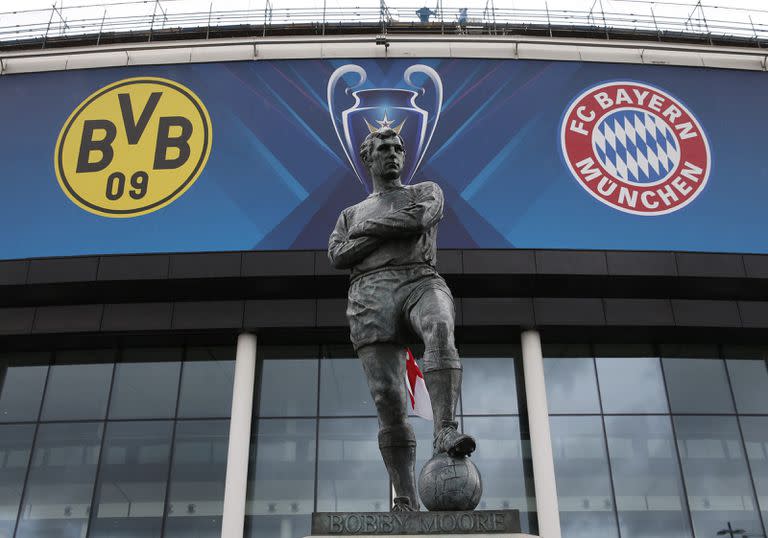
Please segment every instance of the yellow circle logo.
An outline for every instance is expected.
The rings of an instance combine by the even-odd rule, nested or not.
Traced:
[[[210,117],[201,100],[189,89],[174,81],[153,77],[128,78],[111,84],[90,95],[70,116],[59,134],[55,151],[55,169],[60,186],[69,198],[82,209],[104,217],[123,218],[144,215],[166,206],[182,195],[195,181],[203,170],[210,153],[212,134]]]

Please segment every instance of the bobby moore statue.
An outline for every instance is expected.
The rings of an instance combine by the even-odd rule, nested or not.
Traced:
[[[450,290],[435,268],[437,223],[443,218],[443,194],[438,184],[427,182],[404,186],[400,178],[405,156],[403,141],[395,130],[385,127],[368,135],[360,146],[360,155],[372,179],[373,193],[357,204],[343,210],[329,239],[328,255],[333,267],[352,269],[347,311],[352,342],[364,369],[379,419],[379,447],[395,491],[393,511],[414,511],[419,509],[415,478],[415,435],[407,419],[407,399],[405,383],[406,345],[416,335],[424,342],[423,373],[432,404],[434,420],[434,454],[447,453],[452,456],[466,456],[474,451],[476,444],[473,438],[458,431],[455,413],[462,376],[462,369],[454,341],[454,305]]]

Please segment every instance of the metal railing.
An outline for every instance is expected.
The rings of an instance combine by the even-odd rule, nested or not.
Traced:
[[[198,30],[208,37],[212,30],[227,28],[251,29],[254,35],[268,35],[280,28],[284,33],[292,27],[312,26],[317,34],[325,34],[330,27],[376,26],[381,33],[406,28],[441,33],[507,34],[533,28],[552,34],[565,30],[610,35],[635,33],[664,39],[679,36],[696,37],[709,42],[733,39],[751,41],[758,46],[768,41],[768,10],[748,9],[679,1],[611,0],[596,0],[561,2],[570,9],[553,9],[554,0],[526,3],[536,7],[523,8],[495,7],[493,0],[487,0],[484,7],[447,6],[440,0],[429,11],[428,21],[420,20],[417,11],[422,4],[390,6],[383,0],[369,0],[367,4],[350,7],[331,6],[296,8],[275,6],[268,0],[260,8],[240,9],[221,9],[227,2],[210,2],[207,10],[192,9],[190,2],[183,0],[118,0],[100,4],[64,5],[58,0],[52,7],[0,12],[0,43],[33,42],[45,47],[49,40],[92,36],[98,45],[106,35],[143,34],[150,42],[158,32]]]

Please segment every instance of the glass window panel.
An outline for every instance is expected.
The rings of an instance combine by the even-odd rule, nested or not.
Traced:
[[[311,515],[293,515],[281,514],[283,515],[268,515],[252,516],[246,515],[244,536],[247,538],[302,538],[310,535],[311,521]]]
[[[15,353],[0,355],[0,422],[36,421],[39,415],[46,375],[48,370],[49,354],[45,353]]]
[[[478,356],[479,349],[466,349],[462,347],[463,378],[462,383],[463,414],[518,414],[518,409],[515,364],[515,359],[512,355],[502,356]]]
[[[9,537],[13,534],[29,459],[32,441],[36,425],[30,424],[28,425],[0,425],[0,537]]]
[[[756,489],[760,508],[763,514],[763,522],[768,521],[768,417],[739,417],[741,425],[754,484]]]
[[[572,538],[617,537],[618,533],[614,511],[602,423],[600,417],[561,417],[550,417],[551,434],[562,534],[562,538]]]
[[[730,359],[726,361],[738,413],[761,414],[768,414],[768,369],[763,359]]]
[[[350,349],[349,358],[323,358],[320,363],[320,416],[377,416],[362,365],[359,359],[355,358]]]
[[[178,414],[179,418],[194,418],[229,417],[231,413],[235,350],[231,347],[203,347],[188,349],[182,372],[181,390]]]
[[[196,420],[192,421],[178,421],[176,428],[173,464],[168,502],[170,506],[163,537],[186,538],[219,538],[221,531],[221,519],[223,507],[225,476],[226,472],[229,420]],[[196,452],[207,451],[208,457],[206,462],[190,463],[193,458],[184,458],[183,453],[190,450]]]
[[[668,408],[659,359],[654,357],[601,357],[596,359],[596,363],[604,413],[668,413]]]
[[[544,358],[544,369],[546,381],[548,408],[549,414],[566,414],[599,413],[600,409],[593,358]]]
[[[263,419],[254,424],[255,436],[251,443],[251,452],[246,510],[246,536],[252,538],[300,538],[310,534],[310,515],[314,509],[316,442],[316,421],[312,419]]]
[[[483,493],[479,509],[519,509],[523,533],[538,534],[536,523],[536,510],[529,440],[522,440],[519,417],[469,417],[464,419],[464,429],[478,439],[478,449],[471,458],[480,471],[483,482]]]
[[[605,420],[613,481],[622,538],[691,538],[691,532],[670,420],[669,416],[608,416]]]
[[[129,536],[133,538],[153,538],[160,535],[165,501],[173,423],[169,421],[143,421],[139,422],[113,422],[107,424],[95,500],[96,512],[91,524],[89,536],[93,538],[111,538],[115,536]]]
[[[701,358],[663,358],[664,375],[666,379],[670,406],[672,413],[726,413],[734,411],[730,390],[723,361],[719,359]]]
[[[16,538],[37,538],[44,537],[69,538],[82,538],[86,531],[101,443],[102,423],[63,423],[41,424],[38,430],[19,524]]]
[[[727,528],[728,521],[736,528],[744,529],[748,535],[762,535],[763,533],[749,475],[736,417],[712,416],[674,416],[674,423],[687,493],[696,536],[714,536],[720,531]]]
[[[182,354],[182,350],[177,348],[167,349],[129,349],[124,351],[121,362],[116,366],[115,377],[109,414],[112,419],[164,418],[173,418],[175,414]]]
[[[112,350],[69,351],[56,353],[54,365],[50,369],[42,413],[42,420],[75,420],[102,419],[105,415],[113,368],[114,354]]]
[[[319,422],[318,469],[318,486],[317,511],[387,511],[389,503],[389,479],[378,448],[378,424],[376,419],[360,418],[349,419],[324,419]]]
[[[259,416],[265,417],[308,416],[315,416],[317,412],[317,393],[318,359],[288,358],[271,359],[267,358],[262,362],[259,407]]]

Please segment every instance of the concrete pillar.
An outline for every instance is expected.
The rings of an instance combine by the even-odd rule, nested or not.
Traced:
[[[249,333],[243,333],[238,336],[235,367],[229,440],[221,536],[228,538],[242,538],[244,527],[251,426],[256,364],[256,336]]]
[[[538,330],[523,330],[521,337],[525,385],[531,443],[532,461],[539,533],[542,538],[561,538],[560,522],[548,412],[540,335]]]

